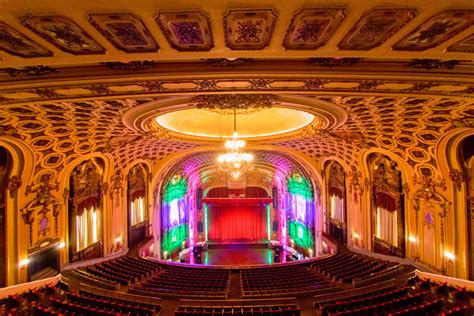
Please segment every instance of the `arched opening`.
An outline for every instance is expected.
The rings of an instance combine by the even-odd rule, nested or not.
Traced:
[[[185,198],[188,191],[188,182],[186,177],[181,174],[174,174],[165,183],[161,199],[162,203],[161,208],[161,234],[162,238],[161,245],[162,256],[165,258],[174,257],[181,247],[183,249],[189,234],[189,213],[187,205],[188,199]]]
[[[396,162],[386,156],[379,154],[371,154],[368,159],[370,176],[372,231],[372,239],[374,252],[401,257],[405,257],[405,227],[404,204],[404,196],[402,184],[402,175]]]
[[[314,253],[315,239],[315,216],[314,193],[313,188],[309,180],[302,174],[298,172],[291,172],[286,180],[286,186],[287,192],[284,209],[287,210],[286,216],[287,222],[286,221],[290,246],[306,256],[312,257]]]
[[[101,159],[94,158],[86,161],[75,167],[70,176],[69,207],[69,257],[71,262],[90,259],[99,257],[103,255],[103,222],[102,224],[103,214],[102,186],[103,180],[104,164]]]
[[[326,209],[328,210],[326,218],[326,227],[328,234],[335,239],[347,244],[347,220],[346,197],[346,175],[343,166],[335,161],[331,161],[326,164],[325,172],[326,178],[326,197],[327,204]]]
[[[128,214],[127,218],[128,236],[128,247],[130,248],[136,245],[148,237],[149,225],[149,221],[147,209],[148,202],[147,189],[147,176],[146,167],[140,164],[138,164],[132,168],[129,172],[127,180],[127,189],[128,193],[127,196]]]
[[[466,216],[468,243],[468,274],[470,280],[474,280],[474,135],[471,135],[463,140],[460,147],[459,156],[461,164],[463,177],[466,181],[467,186],[466,189]]]
[[[7,194],[8,180],[11,172],[11,168],[12,164],[11,157],[8,151],[4,148],[0,146],[0,287],[6,287],[6,279],[7,273],[6,266],[7,262],[6,247],[6,215],[7,211],[6,208]]]

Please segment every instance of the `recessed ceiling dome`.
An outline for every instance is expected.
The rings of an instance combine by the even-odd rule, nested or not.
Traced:
[[[290,132],[304,127],[315,120],[315,115],[302,111],[293,109],[273,107],[248,114],[237,114],[237,131],[240,136],[245,138],[256,137],[271,136]],[[202,109],[186,109],[160,115],[155,119],[157,123],[163,127],[172,131],[188,135],[197,136],[219,138],[231,137],[233,133],[233,126],[234,116],[224,112],[213,112]]]
[[[266,94],[227,94],[213,95],[209,94],[190,97],[172,97],[156,102],[152,102],[131,109],[123,117],[124,124],[131,129],[142,133],[190,140],[196,140],[200,139],[215,140],[232,137],[234,130],[234,108],[236,111],[237,131],[240,138],[261,139],[285,138],[300,132],[304,128],[315,130],[324,130],[336,128],[345,122],[347,115],[342,108],[334,104],[301,96],[293,96]]]

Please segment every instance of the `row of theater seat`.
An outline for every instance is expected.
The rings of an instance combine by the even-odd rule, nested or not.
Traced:
[[[384,263],[376,259],[365,257],[357,254],[349,253],[338,253],[336,255],[316,261],[312,264],[312,268],[322,274],[332,278],[335,280],[347,283],[366,278],[372,277],[377,274],[383,273],[387,269],[392,268],[396,265]]]
[[[137,294],[175,295],[186,296],[204,296],[224,298],[226,297],[230,281],[230,270],[194,268],[171,266],[163,269],[159,274],[144,282],[129,289],[129,292]]]
[[[34,291],[30,291],[14,297],[10,297],[5,303],[0,310],[0,315],[95,315],[124,315],[153,316],[158,314],[161,310],[161,306],[157,305],[139,303],[120,299],[107,297],[82,291],[78,292],[71,291],[63,283],[55,287],[44,287]]]
[[[116,259],[106,261],[82,268],[75,269],[75,272],[80,276],[115,286],[123,285],[126,286],[137,282],[153,273],[156,273],[160,268],[159,263],[140,258],[135,258],[128,256],[123,256]]]
[[[336,287],[335,283],[324,278],[319,275],[314,271],[303,265],[293,265],[289,266],[271,267],[240,270],[242,297],[250,297],[296,295],[306,293],[311,293],[316,290],[325,289]]]
[[[450,288],[445,284],[437,284],[429,282],[413,279],[408,282],[406,286],[398,287],[393,286],[382,290],[373,291],[342,299],[314,303],[316,309],[318,309],[321,316],[332,315],[346,316],[349,315],[377,315],[382,313],[392,315],[467,315],[469,309],[468,305],[472,297],[473,292],[469,292],[464,289]]]
[[[225,316],[236,315],[249,316],[253,315],[258,316],[298,316],[301,314],[301,310],[299,306],[295,304],[286,304],[288,305],[279,304],[277,305],[266,305],[244,306],[224,306],[220,307],[214,306],[181,306],[175,311],[175,316],[195,316],[199,315],[206,316],[218,316],[216,315]]]

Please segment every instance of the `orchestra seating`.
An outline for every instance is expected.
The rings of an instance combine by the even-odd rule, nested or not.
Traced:
[[[346,298],[314,303],[314,307],[318,310],[321,316],[330,315],[346,316],[351,315],[377,315],[381,314],[394,315],[467,315],[468,311],[474,311],[468,307],[471,298],[469,293],[464,289],[448,287],[446,284],[438,284],[427,281],[414,280],[416,281],[407,282],[407,285],[399,287],[390,287],[382,290],[374,291]]]
[[[311,293],[315,293],[319,290],[325,290],[326,292],[338,290],[337,285],[333,282],[328,280],[302,264],[284,266],[246,269],[241,270],[240,274],[241,278],[241,285],[242,297],[257,297],[294,295]]]
[[[367,278],[371,278],[384,273],[400,266],[401,265],[390,263],[385,263],[379,260],[352,253],[339,253],[333,256],[315,261],[311,267],[321,274],[329,277],[340,282],[349,283]]]
[[[277,305],[262,305],[240,306],[224,306],[220,307],[216,306],[181,306],[175,311],[175,316],[185,316],[198,315],[202,316],[231,315],[237,315],[248,316],[252,315],[259,316],[264,316],[269,315],[276,316],[280,315],[285,316],[298,316],[301,314],[301,310],[299,306],[295,304],[289,304],[285,305],[279,304]]]
[[[219,298],[226,298],[230,280],[230,270],[223,269],[201,268],[174,266],[170,266],[163,269],[160,273],[144,282],[129,289],[130,293],[142,295],[175,296],[179,296]]]
[[[360,277],[371,278],[378,273],[363,274],[359,267],[370,269],[374,267],[382,267],[378,274],[390,269],[390,265],[377,260],[349,253],[340,253],[330,257],[302,262],[295,262],[272,266],[239,268],[230,278],[233,270],[214,267],[195,267],[187,265],[171,264],[126,256],[99,263],[79,271],[89,273],[93,276],[121,284],[130,284],[137,281],[126,290],[130,293],[146,296],[154,296],[177,299],[186,298],[206,299],[206,305],[183,305],[176,309],[176,305],[172,306],[171,311],[175,311],[175,315],[300,315],[303,311],[299,306],[307,306],[309,302],[314,301],[313,314],[320,315],[447,315],[453,316],[474,314],[473,305],[474,293],[461,288],[419,279],[414,276],[408,279],[406,273],[399,273],[396,278],[371,286],[357,288],[352,284],[345,283],[349,279]],[[161,311],[161,306],[153,304],[146,304],[115,298],[112,293],[108,297],[101,295],[91,294],[92,288],[87,291],[73,291],[60,281],[56,286],[47,286],[0,300],[0,315],[155,315]],[[228,299],[264,299],[272,297],[272,303],[265,301],[266,305],[253,305],[227,300],[228,306],[221,302],[211,303],[211,300]],[[305,305],[288,304],[287,298],[304,297]],[[312,307],[305,307],[305,312]]]
[[[66,287],[58,285],[59,286],[47,286],[34,291],[30,291],[14,297],[10,297],[2,302],[0,300],[0,315],[87,315],[127,315],[150,316],[157,315],[161,310],[161,305],[139,303],[126,300],[98,295],[82,291],[78,292],[70,290]]]
[[[93,280],[95,285],[101,285],[100,283],[109,284],[118,288],[120,286],[126,286],[137,282],[160,270],[160,264],[152,261],[141,258],[136,258],[128,256],[123,256],[118,258],[102,262],[82,268],[75,269],[76,274],[83,278],[88,278]]]

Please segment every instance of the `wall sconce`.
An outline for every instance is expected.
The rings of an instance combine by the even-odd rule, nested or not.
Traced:
[[[123,237],[119,236],[115,238],[115,243],[121,243],[122,242],[122,238]]]
[[[353,232],[353,235],[354,239],[358,239],[356,240],[360,239],[360,235],[356,232]]]
[[[58,249],[62,249],[65,248],[65,243],[64,242],[60,242],[57,246]]]
[[[31,261],[27,258],[25,259],[20,261],[19,263],[19,267],[22,268],[26,267],[30,262]]]
[[[413,243],[416,243],[418,241],[416,237],[411,235],[408,237],[408,240]]]
[[[444,254],[446,258],[450,261],[454,261],[455,259],[455,255],[452,253],[448,251],[445,251]]]

